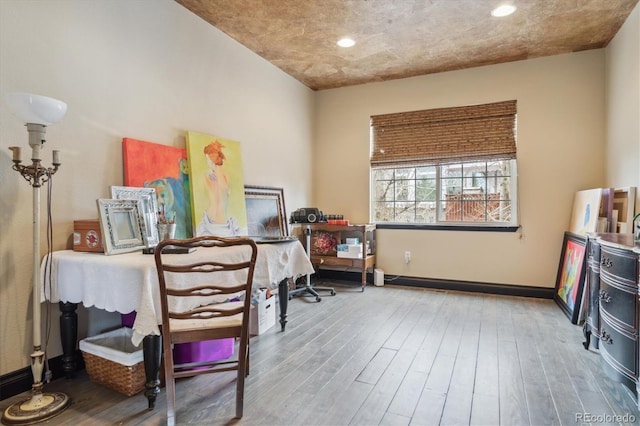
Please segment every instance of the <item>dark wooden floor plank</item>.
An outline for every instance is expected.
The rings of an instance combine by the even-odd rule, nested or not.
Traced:
[[[379,424],[381,426],[408,426],[411,420],[411,417],[407,417],[392,413],[387,412]]]
[[[390,349],[383,347],[377,353],[371,361],[358,376],[355,380],[365,383],[376,384],[390,363],[397,353],[397,350]]]
[[[498,376],[499,384],[500,424],[526,425],[530,423],[523,382],[516,341],[516,333],[513,315],[513,309],[516,304],[511,300],[500,298],[497,305],[498,323]]]
[[[474,392],[473,396],[470,420],[470,425],[500,425],[500,416],[499,399],[498,395],[488,395]]]
[[[497,398],[499,394],[498,367],[498,340],[497,317],[497,297],[493,296],[485,296],[478,303],[482,303],[482,317],[480,322],[480,326],[478,342],[477,366],[475,374],[474,393],[476,395],[493,396]]]
[[[409,370],[405,376],[398,390],[394,396],[387,410],[389,412],[410,418],[413,414],[417,405],[428,376],[427,373]]]
[[[572,324],[553,301],[549,300],[397,287],[368,287],[363,294],[336,281],[337,295],[315,303],[298,297],[290,301],[288,329],[282,334],[277,327],[251,339],[251,373],[246,382],[244,418],[234,420],[235,375],[231,373],[182,379],[177,382],[177,421],[179,425],[258,425],[262,426],[378,424],[391,425],[520,425],[581,424],[577,416],[586,414],[608,416],[609,424],[637,424],[640,417],[635,397],[630,391],[604,374],[600,365],[601,359],[597,351],[582,349],[582,329]],[[66,392],[72,399],[71,407],[45,424],[82,426],[121,425],[165,425],[165,397],[163,389],[152,412],[146,409],[146,399],[141,393],[130,398],[90,381],[83,371],[73,380],[57,380],[46,386],[45,390]],[[0,402],[0,409],[25,396],[20,395]]]
[[[411,420],[410,424],[416,426],[439,425],[447,394],[442,392],[432,391],[424,389],[419,400]]]

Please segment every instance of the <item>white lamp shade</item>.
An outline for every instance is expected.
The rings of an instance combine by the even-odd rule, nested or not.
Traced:
[[[23,93],[9,93],[6,98],[7,103],[12,112],[21,120],[26,123],[46,125],[54,124],[60,121],[64,116],[67,110],[67,105],[65,102],[49,97],[39,95]]]

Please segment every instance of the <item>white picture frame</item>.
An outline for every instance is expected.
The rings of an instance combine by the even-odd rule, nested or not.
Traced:
[[[98,199],[97,204],[99,212],[103,243],[104,253],[108,255],[126,253],[144,249],[145,245],[144,237],[145,233],[145,227],[140,210],[140,200],[130,199]]]
[[[157,196],[155,188],[120,186],[111,186],[111,195],[112,199],[134,199],[140,201],[140,212],[145,225],[145,234],[143,235],[146,247],[155,247],[159,242],[159,236],[157,228],[157,221],[158,207]]]

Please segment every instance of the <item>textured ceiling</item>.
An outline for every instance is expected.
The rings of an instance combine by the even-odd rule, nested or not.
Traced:
[[[498,0],[175,0],[186,8],[312,89],[319,90],[407,77],[605,47],[620,28],[639,0],[509,0],[519,8],[513,15],[503,18],[495,18],[490,15],[491,9],[504,1]],[[345,35],[357,40],[352,48],[339,48],[335,42]]]

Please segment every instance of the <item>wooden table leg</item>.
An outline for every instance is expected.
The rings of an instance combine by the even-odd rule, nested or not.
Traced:
[[[289,283],[290,279],[286,278],[279,283],[279,288],[278,293],[280,309],[280,317],[281,331],[284,332],[287,321],[287,312],[289,297]]]
[[[148,400],[148,408],[153,410],[156,398],[160,391],[159,371],[161,360],[161,336],[155,335],[146,335],[143,340],[143,353],[145,373],[146,380],[144,393]]]
[[[77,354],[76,350],[77,340],[77,332],[78,328],[77,319],[77,303],[59,302],[59,309],[61,313],[60,320],[61,343],[63,352],[62,361],[62,369],[67,379],[72,378],[77,368]]]

